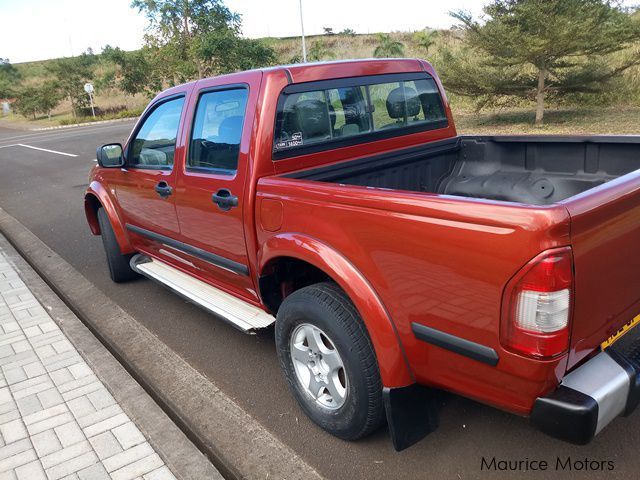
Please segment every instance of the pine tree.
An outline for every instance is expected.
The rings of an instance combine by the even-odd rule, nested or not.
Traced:
[[[640,22],[624,9],[618,1],[596,0],[495,0],[484,8],[485,17],[481,23],[465,12],[451,13],[461,24],[464,34],[464,47],[457,52],[443,51],[440,70],[446,87],[452,92],[481,98],[514,97],[536,99],[536,125],[543,122],[546,94],[560,96],[571,93],[600,92],[607,82],[631,66],[640,64],[640,51],[637,46],[640,39]],[[624,55],[611,55],[624,50]]]

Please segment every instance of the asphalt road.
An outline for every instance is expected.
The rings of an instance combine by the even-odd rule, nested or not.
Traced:
[[[481,472],[481,458],[503,460],[544,460],[550,463],[548,472],[526,472],[517,478],[589,477],[636,478],[640,462],[636,449],[640,441],[640,412],[625,419],[617,419],[588,446],[576,447],[550,438],[533,429],[526,420],[454,395],[443,394],[439,429],[417,445],[401,453],[394,452],[385,428],[365,440],[354,443],[344,442],[328,435],[308,421],[288,392],[277,361],[272,331],[254,336],[245,335],[148,280],[141,280],[117,285],[109,280],[100,238],[91,235],[84,218],[83,195],[97,145],[126,139],[133,122],[122,122],[39,132],[20,131],[0,128],[0,206],[20,221],[100,289],[193,366],[213,381],[260,422],[328,478],[370,479],[375,478],[423,479],[430,478],[514,478],[513,472]],[[555,471],[558,456],[564,463],[569,456],[573,461],[613,461],[614,471],[576,469]]]

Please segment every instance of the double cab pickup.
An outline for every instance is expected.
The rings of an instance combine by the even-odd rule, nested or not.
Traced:
[[[111,277],[116,283],[144,274],[247,333],[275,324],[276,349],[288,386],[304,411],[319,426],[342,439],[356,440],[374,431],[386,421],[396,450],[406,448],[437,427],[434,390],[450,391],[529,418],[534,426],[549,434],[574,443],[586,443],[616,417],[631,414],[640,398],[640,332],[633,329],[640,307],[640,136],[458,136],[443,87],[430,64],[417,58],[336,62],[269,68],[204,79],[165,90],[150,103],[125,143],[100,146],[84,199],[87,219],[93,234],[102,236]]]

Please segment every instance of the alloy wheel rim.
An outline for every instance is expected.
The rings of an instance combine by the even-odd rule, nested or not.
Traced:
[[[313,325],[304,322],[295,328],[290,338],[290,348],[291,358],[298,382],[305,392],[314,400],[316,404],[326,409],[333,410],[340,408],[346,401],[348,386],[348,379],[344,364],[334,344],[324,331]]]

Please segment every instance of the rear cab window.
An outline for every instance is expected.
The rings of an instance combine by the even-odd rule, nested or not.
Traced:
[[[394,136],[447,127],[448,123],[443,103],[435,81],[426,73],[408,73],[360,77],[295,84],[285,87],[279,98],[275,126],[273,152],[273,159],[286,158]]]

